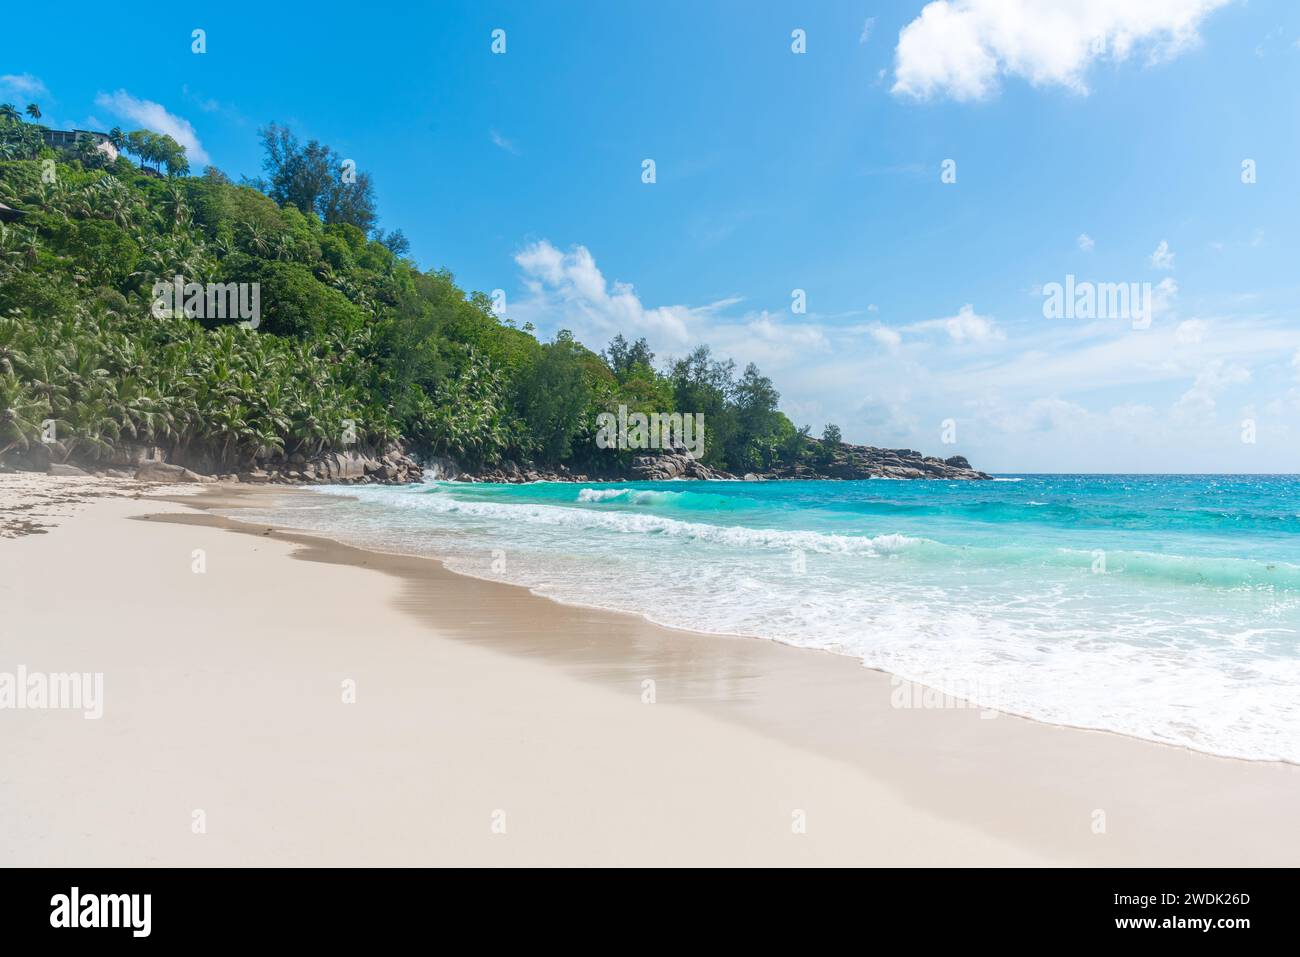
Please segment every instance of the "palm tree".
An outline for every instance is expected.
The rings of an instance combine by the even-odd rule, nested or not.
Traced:
[[[266,231],[255,222],[238,224],[244,228],[245,235],[244,241],[247,248],[254,254],[260,257],[264,257],[270,252],[270,243]]]
[[[49,416],[50,410],[48,403],[42,400],[29,389],[26,383],[13,373],[0,374],[0,457],[15,447],[26,450],[40,431],[42,421]]]
[[[16,123],[21,121],[21,115],[15,106],[11,103],[0,104],[0,119]]]
[[[159,219],[160,223],[166,225],[169,231],[176,232],[188,226],[191,221],[191,216],[184,191],[173,184],[169,184],[163,195]]]
[[[26,107],[25,111],[34,121],[42,119],[42,113],[39,107],[36,103],[29,103]]]

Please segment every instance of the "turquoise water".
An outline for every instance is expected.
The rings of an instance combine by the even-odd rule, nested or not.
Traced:
[[[325,490],[348,496],[276,515],[281,522],[325,529],[359,543],[444,557],[458,571],[520,583],[557,600],[636,612],[662,624],[711,632],[757,636],[857,657],[869,665],[1003,711],[1071,725],[1112,730],[1231,756],[1300,761],[1300,478],[1288,476],[1025,475],[988,482],[708,482],[498,485],[453,483]]]

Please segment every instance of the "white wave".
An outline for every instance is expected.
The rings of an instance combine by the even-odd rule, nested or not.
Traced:
[[[596,503],[620,500],[628,504],[643,505],[667,502],[680,498],[683,493],[648,490],[622,489],[600,489],[582,488],[578,494],[577,501],[581,503]]]
[[[746,549],[761,548],[832,554],[872,556],[898,552],[911,547],[937,544],[930,541],[897,534],[889,534],[872,537],[689,522],[661,516],[629,512],[607,512],[554,505],[469,501],[442,494],[414,494],[362,487],[349,490],[349,494],[362,493],[361,497],[376,498],[393,507],[479,517],[515,524],[519,522],[643,535],[658,535]]]

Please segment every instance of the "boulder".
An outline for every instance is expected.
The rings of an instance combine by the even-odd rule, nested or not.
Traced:
[[[63,463],[57,463],[51,462],[48,466],[48,474],[52,476],[88,476],[87,472],[75,466]]]
[[[155,461],[143,463],[136,471],[135,478],[140,481],[178,483],[203,483],[215,481],[212,476],[203,476],[181,466]]]

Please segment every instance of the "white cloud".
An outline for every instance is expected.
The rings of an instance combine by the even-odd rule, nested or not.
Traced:
[[[491,141],[498,147],[503,150],[512,154],[518,155],[519,151],[514,143],[500,134],[496,129],[490,131]]]
[[[1199,43],[1198,27],[1206,15],[1229,0],[973,0],[936,0],[923,7],[921,14],[901,31],[895,53],[895,94],[924,99],[943,94],[962,101],[982,99],[995,93],[1002,75],[1020,76],[1036,86],[1058,85],[1086,95],[1085,75],[1094,61],[1105,58],[1123,62],[1139,46],[1146,50],[1149,63],[1172,58]]]
[[[119,90],[111,94],[99,93],[96,97],[96,104],[149,130],[170,136],[186,149],[187,157],[193,166],[206,165],[211,161],[189,121],[169,112],[161,105],[153,101],[138,99],[124,90]]]
[[[578,245],[565,252],[544,240],[527,245],[515,255],[528,295],[510,304],[506,314],[517,323],[530,322],[545,336],[565,327],[589,347],[598,349],[619,333],[631,339],[645,337],[652,350],[662,358],[678,355],[701,344],[709,345],[720,357],[734,358],[740,366],[753,361],[769,372],[817,367],[815,356],[832,350],[826,328],[808,316],[794,317],[788,314],[761,311],[729,316],[724,313],[742,300],[728,297],[702,306],[675,305],[647,307],[630,283],[606,279],[586,247]]]
[[[543,239],[526,247],[514,256],[532,298],[513,307],[508,312],[516,319],[527,319],[539,327],[560,321],[582,338],[583,331],[603,342],[620,332],[631,338],[647,336],[657,348],[684,348],[692,342],[692,335],[688,328],[692,320],[733,302],[729,300],[702,309],[676,305],[646,309],[631,284],[617,281],[607,282],[588,249],[580,245],[565,253]]]
[[[1247,368],[1216,358],[1205,364],[1198,373],[1191,387],[1179,399],[1176,406],[1176,412],[1207,419],[1215,410],[1217,398],[1225,391],[1233,386],[1251,382],[1251,372]]]
[[[898,347],[901,343],[901,335],[897,331],[878,324],[872,326],[867,329],[868,334],[878,343],[887,348],[893,349]]]
[[[1151,302],[1152,320],[1158,320],[1165,316],[1174,314],[1174,304],[1179,292],[1178,283],[1171,277],[1165,277],[1154,287]]]
[[[44,83],[37,77],[29,73],[0,75],[0,90],[22,97],[37,97],[48,96],[49,92]]]
[[[1190,319],[1179,323],[1175,330],[1175,338],[1181,344],[1196,344],[1201,342],[1204,338],[1209,325],[1207,321],[1199,319]]]
[[[876,17],[870,17],[865,20],[859,40],[859,44],[865,44],[869,41],[872,30],[876,21]]]
[[[919,331],[943,330],[952,341],[959,343],[1001,340],[1005,337],[992,318],[977,314],[972,304],[964,304],[955,316],[915,323],[906,328]]]
[[[1150,258],[1151,265],[1157,269],[1170,270],[1174,269],[1174,262],[1176,254],[1171,251],[1167,240],[1161,240],[1156,249],[1152,254]]]
[[[1092,251],[1095,246],[1095,240],[1086,233],[1081,233],[1077,239],[1077,244],[1079,249],[1086,252]]]

